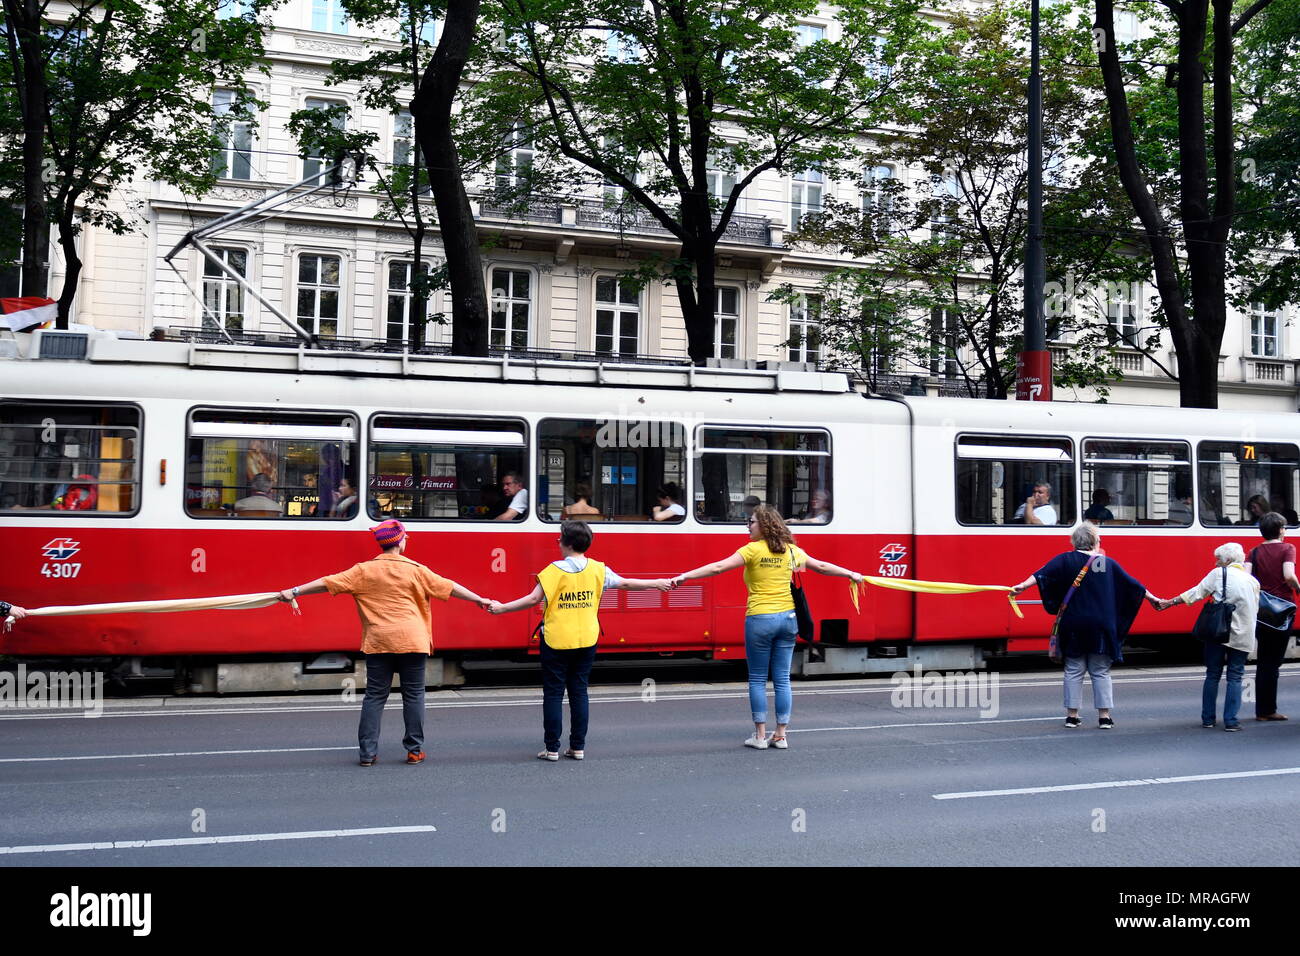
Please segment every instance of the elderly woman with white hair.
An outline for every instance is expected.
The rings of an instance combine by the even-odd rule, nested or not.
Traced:
[[[1225,644],[1206,642],[1204,649],[1206,669],[1202,698],[1202,726],[1210,730],[1216,726],[1216,708],[1219,683],[1226,662],[1228,676],[1224,705],[1224,730],[1230,732],[1242,730],[1238,717],[1242,696],[1242,680],[1248,656],[1253,649],[1259,604],[1260,584],[1244,567],[1245,556],[1243,547],[1234,541],[1220,545],[1214,552],[1216,566],[1194,587],[1175,598],[1158,602],[1158,608],[1163,609],[1179,603],[1193,604],[1211,596],[1237,606],[1232,616],[1230,640]]]
[[[1084,673],[1090,676],[1099,729],[1113,730],[1111,664],[1122,660],[1122,645],[1145,597],[1154,604],[1159,600],[1115,561],[1100,552],[1100,536],[1095,525],[1085,522],[1071,533],[1072,551],[1060,554],[1011,590],[1016,595],[1037,584],[1046,612],[1059,615],[1058,636],[1060,651],[1065,663],[1064,684],[1065,728],[1078,729]]]

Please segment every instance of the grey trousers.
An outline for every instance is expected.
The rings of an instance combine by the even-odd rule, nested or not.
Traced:
[[[1078,709],[1081,705],[1083,680],[1085,670],[1090,675],[1092,686],[1094,705],[1098,710],[1109,709],[1113,706],[1112,682],[1110,674],[1112,657],[1102,654],[1088,654],[1084,656],[1065,658],[1064,681],[1064,701],[1066,709]]]
[[[383,710],[390,693],[393,676],[397,672],[400,676],[405,734],[402,742],[408,753],[422,750],[425,689],[425,665],[428,657],[425,653],[390,654],[366,654],[367,684],[362,707],[358,734],[361,759],[376,757]]]

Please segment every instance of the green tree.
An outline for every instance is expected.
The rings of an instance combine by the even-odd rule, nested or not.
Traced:
[[[677,255],[653,265],[657,274],[674,284],[684,319],[690,357],[699,363],[714,353],[716,250],[745,191],[766,171],[789,174],[812,169],[829,178],[859,163],[861,136],[888,117],[895,92],[908,77],[906,51],[926,30],[915,1],[864,0],[837,8],[840,39],[819,38],[800,28],[800,19],[817,14],[815,0],[761,0],[740,6],[712,0],[598,0],[578,6],[566,0],[492,0],[503,30],[487,55],[491,64],[470,115],[481,131],[477,139],[481,149],[497,148],[508,135],[525,138],[536,149],[533,167],[521,181],[524,191],[559,190],[574,182],[573,165],[593,171],[666,230],[680,243]]]
[[[1177,354],[1181,405],[1188,407],[1217,407],[1218,360],[1226,320],[1228,254],[1238,210],[1238,194],[1243,172],[1237,160],[1243,102],[1237,87],[1234,61],[1239,48],[1250,40],[1254,20],[1276,0],[1159,0],[1164,12],[1152,10],[1143,22],[1156,35],[1134,55],[1117,44],[1114,21],[1115,0],[1094,0],[1097,52],[1107,102],[1111,143],[1118,174],[1150,252],[1160,306]]]
[[[1015,358],[1022,341],[1022,267],[1027,230],[1028,158],[1026,109],[1028,17],[1025,10],[998,4],[978,12],[953,14],[943,35],[918,53],[907,109],[911,130],[878,138],[856,183],[864,202],[828,202],[826,214],[808,219],[794,241],[833,246],[865,264],[832,272],[823,291],[823,342],[840,344],[849,360],[877,375],[883,357],[904,372],[921,372],[958,380],[969,394],[1004,399],[1015,379]],[[1078,174],[1072,159],[1079,132],[1098,105],[1082,63],[1091,55],[1089,32],[1069,27],[1067,9],[1053,6],[1044,12],[1044,171],[1048,179],[1046,223],[1076,222],[1079,211],[1098,205],[1105,186]],[[1104,317],[1080,301],[1054,309],[1053,337],[1072,335],[1078,339],[1056,377],[1059,383],[1101,387],[1116,374]],[[1115,241],[1100,242],[1087,233],[1063,229],[1048,234],[1049,273],[1070,289],[1144,268],[1143,262],[1122,254]],[[924,173],[917,190],[907,188],[896,173],[899,167]]]
[[[5,55],[0,60],[0,82],[20,111],[22,134],[0,138],[0,171],[22,170],[0,181],[0,203],[23,207],[23,275],[26,294],[47,294],[47,252],[51,226],[55,227],[67,270],[58,302],[58,324],[65,328],[82,267],[76,240],[87,223],[121,234],[134,228],[135,216],[113,198],[137,178],[151,178],[200,196],[216,183],[211,163],[213,129],[255,104],[245,80],[246,73],[262,67],[262,16],[275,0],[244,0],[245,16],[227,16],[210,0],[177,0],[162,7],[130,0],[84,0],[52,6],[48,0],[3,0]],[[217,87],[232,91],[241,107],[224,114],[214,106],[212,92]]]

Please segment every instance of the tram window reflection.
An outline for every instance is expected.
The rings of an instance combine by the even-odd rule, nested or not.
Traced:
[[[958,437],[955,447],[956,463],[956,516],[959,523],[966,525],[1021,525],[1027,528],[1042,528],[1074,525],[1077,516],[1073,452],[1073,443],[1067,438],[1035,438],[999,435],[964,435]]]
[[[71,513],[126,516],[135,512],[139,498],[138,453],[141,413],[135,406],[96,405],[90,406],[0,402],[0,512],[38,512],[47,517]]]
[[[1192,475],[1189,443],[1147,440],[1091,439],[1083,442],[1082,487],[1084,499],[1092,503],[1084,516],[1102,525],[1125,525],[1186,527],[1192,523]]]
[[[1250,442],[1206,441],[1198,444],[1198,474],[1201,490],[1201,522],[1208,526],[1257,525],[1263,514],[1273,511],[1282,514],[1289,526],[1300,525],[1296,509],[1300,496],[1300,451],[1295,444]]]
[[[280,518],[345,520],[357,512],[347,501],[357,484],[358,456],[357,423],[353,416],[341,413],[289,413],[200,408],[191,414],[185,493],[186,513],[192,517],[247,520]]]
[[[514,476],[526,484],[527,428],[522,420],[380,415],[372,420],[370,435],[370,462],[365,507],[371,519],[430,520],[496,520],[511,510],[519,512],[512,520],[523,521],[529,509],[522,504],[531,496],[530,488],[516,489],[509,479]],[[508,484],[512,493],[504,493]]]
[[[538,457],[537,508],[544,521],[558,521],[567,515],[589,521],[656,522],[675,525],[686,520],[682,499],[686,485],[685,429],[679,422],[651,420],[546,419],[538,425]]]
[[[700,428],[699,496],[694,504],[699,521],[745,523],[753,509],[746,506],[747,498],[769,503],[793,523],[826,524],[832,520],[832,467],[829,432],[812,429],[757,428],[738,426],[708,426]]]

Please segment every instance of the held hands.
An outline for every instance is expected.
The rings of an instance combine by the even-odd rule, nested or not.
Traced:
[[[862,583],[865,576],[858,572],[850,572],[849,575],[850,580],[856,585]]]
[[[285,603],[292,603],[294,599],[292,592],[292,589],[286,589],[280,591],[277,596],[277,601]]]
[[[676,579],[670,578],[655,579],[654,588],[661,591],[668,591],[673,589],[676,585]]]
[[[681,574],[669,580],[670,588],[674,589],[680,586],[686,582],[686,574]]]
[[[488,611],[489,614],[498,615],[504,613],[504,606],[501,602],[494,600],[487,600],[484,609]]]
[[[1010,591],[1011,595],[1015,596],[1020,594],[1029,589],[1023,582],[1010,587]]]
[[[21,620],[27,616],[27,612],[24,608],[11,604],[9,614],[16,620]]]

